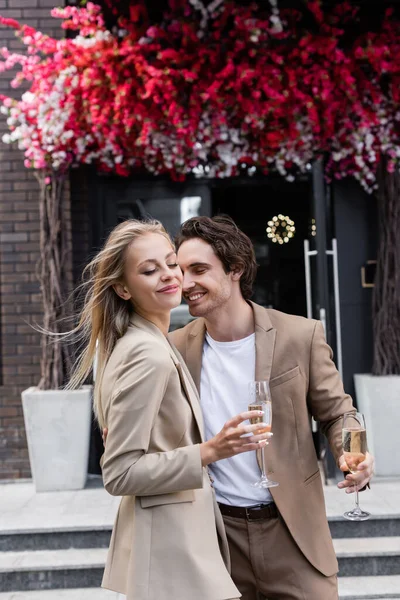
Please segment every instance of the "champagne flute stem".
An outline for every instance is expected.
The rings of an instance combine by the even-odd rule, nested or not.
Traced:
[[[359,511],[360,511],[359,500],[359,495],[358,486],[359,485],[355,484],[355,502],[356,510]]]
[[[263,479],[267,479],[266,471],[265,456],[264,451],[264,447],[260,449],[261,455],[261,459],[262,471],[262,475]]]

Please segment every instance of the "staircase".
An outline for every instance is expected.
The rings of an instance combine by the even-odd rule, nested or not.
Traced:
[[[109,500],[103,488],[73,493],[73,502],[67,502],[66,493],[46,494],[39,494],[22,506],[20,512],[16,509],[14,528],[6,527],[0,516],[0,600],[117,600],[117,593],[99,589],[105,562],[112,524],[117,504],[116,498]],[[328,518],[339,563],[339,591],[341,600],[400,599],[400,482],[397,482],[394,496],[374,484],[368,504],[366,495],[362,497],[362,506],[374,515],[369,521],[357,523],[347,521],[341,518],[342,509],[348,509],[353,499],[328,488],[326,493]],[[28,505],[33,502],[50,503],[47,519],[45,506],[41,506],[40,527],[26,527]],[[54,509],[63,494],[65,506],[55,514]],[[397,505],[397,512],[393,511],[393,506],[388,506],[388,498]],[[88,524],[83,524],[82,509],[86,512],[85,520]],[[91,497],[84,498],[85,492],[92,493]],[[371,507],[373,493],[377,497]],[[0,488],[0,513],[2,508],[1,492]],[[382,501],[379,511],[377,505]]]
[[[400,600],[400,505],[397,517],[375,518],[359,523],[330,519],[329,521],[339,565],[339,594],[341,600],[365,600],[393,598]]]

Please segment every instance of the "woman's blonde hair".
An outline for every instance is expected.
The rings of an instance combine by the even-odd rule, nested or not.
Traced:
[[[77,326],[68,334],[85,345],[76,362],[72,375],[67,387],[71,389],[78,387],[83,383],[92,371],[94,362],[96,359],[96,371],[94,395],[94,411],[100,427],[104,427],[104,420],[100,400],[99,388],[104,369],[118,339],[126,333],[131,315],[134,311],[132,303],[119,297],[113,288],[114,284],[123,281],[126,255],[127,250],[134,240],[149,233],[157,233],[163,235],[173,246],[173,242],[162,224],[156,220],[141,221],[135,220],[129,220],[120,224],[113,229],[105,243],[103,248],[85,268],[83,272],[84,282],[82,286],[85,290],[84,301]]]

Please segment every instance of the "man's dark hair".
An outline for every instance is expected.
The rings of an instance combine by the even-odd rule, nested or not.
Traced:
[[[247,301],[252,295],[254,282],[257,270],[257,265],[253,246],[251,241],[246,234],[239,229],[231,217],[227,215],[219,215],[214,217],[201,216],[191,218],[184,222],[175,239],[177,250],[184,241],[196,238],[201,239],[210,245],[221,262],[226,273],[239,270],[243,272],[240,281],[242,295]]]

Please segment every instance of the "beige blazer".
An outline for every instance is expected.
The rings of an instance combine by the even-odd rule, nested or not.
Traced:
[[[341,417],[343,413],[354,409],[350,396],[345,394],[339,374],[332,360],[332,352],[325,340],[323,327],[320,322],[267,309],[251,302],[255,318],[256,366],[255,379],[270,381],[273,414],[272,429],[274,437],[265,450],[267,470],[280,485],[270,490],[280,512],[297,544],[310,563],[328,577],[337,572],[338,566],[327,521],[322,485],[312,435],[310,419],[311,415],[320,423],[322,431],[327,437],[336,460],[342,452],[341,441]],[[200,318],[193,321],[183,328],[169,334],[184,359],[199,390],[203,346],[205,331],[204,319]],[[242,406],[246,409],[246,398]]]
[[[127,595],[128,600],[218,600],[239,598],[240,594],[229,576],[227,544],[222,520],[206,469],[202,468],[199,444],[203,439],[203,422],[196,389],[186,368],[176,351],[157,327],[135,314],[126,333],[118,342],[106,366],[100,389],[102,406],[109,431],[102,464],[105,489],[113,495],[123,496],[113,530],[102,586]],[[219,543],[226,562],[222,558]]]

